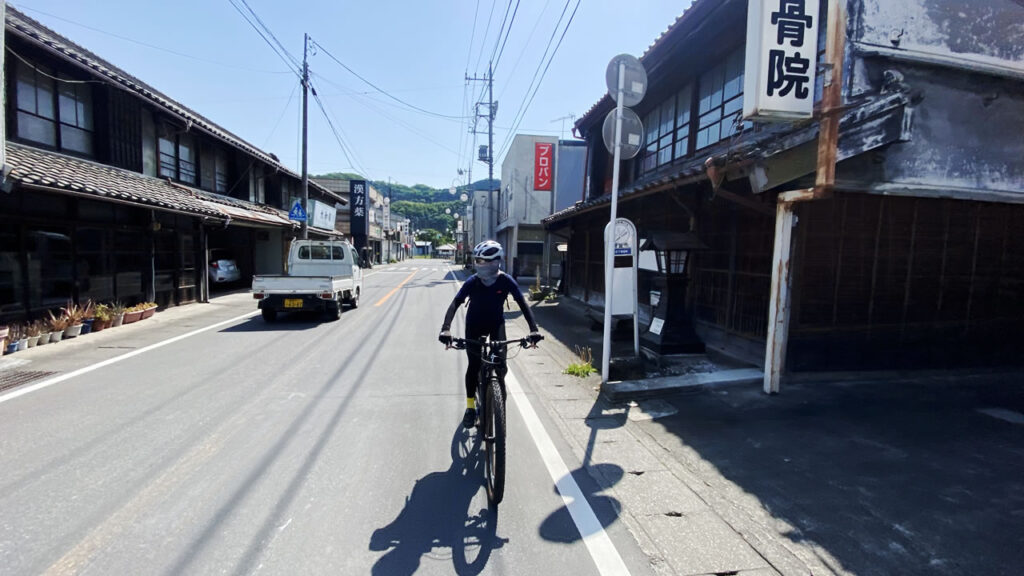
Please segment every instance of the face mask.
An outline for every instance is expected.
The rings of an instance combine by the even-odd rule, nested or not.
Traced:
[[[494,260],[483,264],[476,264],[476,275],[483,282],[485,286],[490,286],[495,282],[499,271],[499,260]]]

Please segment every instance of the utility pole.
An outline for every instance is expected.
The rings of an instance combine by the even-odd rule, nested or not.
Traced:
[[[493,100],[493,64],[489,62],[488,72],[487,76],[483,77],[471,76],[466,76],[466,81],[486,81],[488,86],[488,109],[486,117],[488,121],[488,147],[486,161],[488,165],[488,204],[490,204],[493,191],[492,187],[494,154],[493,147],[493,123],[495,116],[495,103]],[[498,224],[498,211],[492,208],[495,214],[494,231],[496,232]]]
[[[308,89],[309,79],[307,55],[308,57],[308,42],[309,38],[308,34],[304,34],[304,51],[302,81],[302,171],[301,185],[302,191],[303,208],[307,211],[306,218],[303,222],[302,231],[302,235],[303,239],[308,239],[309,216],[308,203]]]

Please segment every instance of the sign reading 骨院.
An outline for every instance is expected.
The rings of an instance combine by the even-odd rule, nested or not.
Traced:
[[[743,119],[758,121],[790,121],[811,118],[813,113],[818,45],[819,0],[749,0],[748,10]]]
[[[538,191],[551,191],[553,174],[552,170],[553,154],[553,143],[537,142],[535,145],[535,160],[534,189]]]

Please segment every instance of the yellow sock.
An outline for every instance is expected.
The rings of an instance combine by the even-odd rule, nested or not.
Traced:
[[[475,398],[467,398],[467,408],[471,409],[475,409]]]

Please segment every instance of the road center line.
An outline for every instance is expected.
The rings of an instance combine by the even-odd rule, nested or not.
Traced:
[[[628,576],[630,572],[570,472],[513,373],[510,369],[506,376],[506,384],[509,394],[522,416],[546,467],[560,495],[587,547],[601,575],[606,576]]]
[[[21,396],[59,383],[81,375],[167,345],[204,332],[254,316],[260,311],[255,311],[202,328],[138,349],[56,377],[22,388],[0,397],[0,404],[14,399]]]
[[[405,280],[395,287],[383,297],[375,304],[375,307],[379,307],[384,303],[396,292],[416,275],[417,271],[413,271]]]

